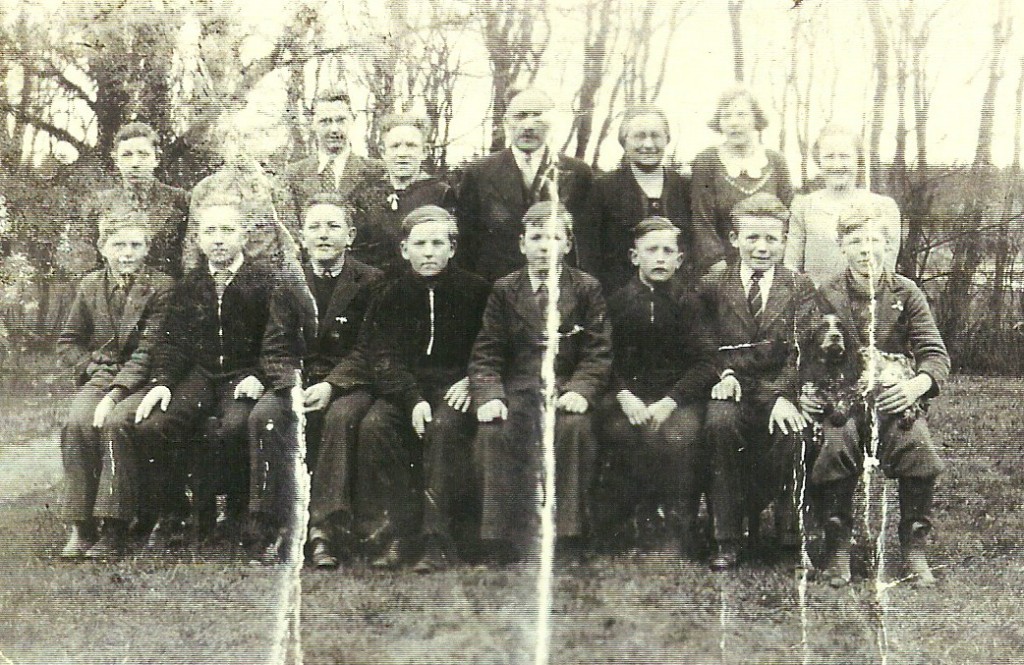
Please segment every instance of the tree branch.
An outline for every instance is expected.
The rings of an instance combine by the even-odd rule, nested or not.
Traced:
[[[25,112],[3,100],[0,100],[0,112],[11,114],[18,120],[32,125],[38,129],[47,133],[56,138],[71,144],[80,152],[87,152],[92,148],[81,139],[75,136],[66,130],[58,127],[49,122]]]

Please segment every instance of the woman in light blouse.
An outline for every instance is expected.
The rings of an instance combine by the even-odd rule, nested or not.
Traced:
[[[845,216],[862,213],[881,221],[886,225],[892,245],[887,248],[886,267],[894,272],[900,247],[901,229],[900,212],[894,200],[857,186],[863,155],[862,143],[859,134],[847,128],[829,124],[822,131],[812,149],[812,154],[821,171],[824,188],[808,194],[795,197],[791,207],[791,219],[784,261],[785,265],[810,277],[819,287],[843,272],[846,264],[837,240],[837,223]]]

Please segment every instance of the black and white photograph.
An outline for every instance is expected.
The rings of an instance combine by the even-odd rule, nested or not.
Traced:
[[[1024,4],[999,0],[0,0],[0,665],[991,665],[1024,660],[1024,262]]]

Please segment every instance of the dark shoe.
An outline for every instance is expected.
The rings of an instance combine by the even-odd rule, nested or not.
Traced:
[[[154,526],[146,541],[146,549],[156,553],[182,547],[185,542],[185,524],[181,519],[173,518],[161,518]]]
[[[101,532],[101,537],[85,554],[85,559],[96,561],[106,561],[120,559],[127,553],[127,524],[119,520],[105,520]]]
[[[313,566],[318,569],[337,569],[340,564],[339,559],[332,553],[328,542],[321,538],[316,538],[312,543],[312,551],[310,556],[310,560]]]
[[[936,580],[929,566],[926,555],[926,543],[929,525],[924,523],[914,522],[910,527],[910,533],[904,546],[904,557],[908,574],[913,577],[913,585],[917,588],[931,587],[936,584]]]
[[[382,554],[371,561],[370,566],[375,569],[382,570],[390,570],[398,568],[402,561],[403,547],[402,541],[398,538],[394,538],[390,543]]]
[[[732,544],[723,544],[719,546],[718,553],[712,559],[710,563],[710,569],[715,572],[722,572],[736,568],[738,559],[736,546]]]
[[[77,560],[83,558],[94,543],[95,539],[95,529],[84,523],[78,522],[71,526],[68,542],[64,547],[59,555],[61,559],[70,560]]]
[[[453,551],[442,542],[440,538],[434,537],[428,537],[427,542],[422,556],[413,568],[414,572],[421,574],[428,574],[443,571],[449,568],[457,562],[457,557]]]
[[[283,531],[278,533],[265,543],[263,547],[251,561],[253,565],[273,566],[288,562],[289,558],[289,539]]]
[[[828,550],[828,562],[822,574],[833,588],[840,588],[849,584],[852,578],[851,571],[851,547],[849,531],[844,526],[840,517],[831,517],[826,524],[826,546]]]

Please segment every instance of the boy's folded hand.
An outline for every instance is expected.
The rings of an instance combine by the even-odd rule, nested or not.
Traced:
[[[645,425],[650,416],[646,405],[629,390],[621,390],[616,397],[619,404],[631,425],[636,426],[640,426]]]
[[[469,389],[469,381],[468,376],[464,378],[452,385],[447,391],[445,395],[445,401],[454,409],[463,413],[467,413],[470,406],[471,399]]]
[[[312,385],[303,391],[303,410],[306,412],[317,411],[326,409],[330,402],[333,390],[331,384],[324,382]]]
[[[909,408],[931,388],[932,384],[931,377],[926,374],[919,374],[913,378],[905,380],[886,389],[880,394],[877,400],[877,409],[884,414],[898,414]]]
[[[778,397],[771,412],[769,422],[769,433],[773,433],[777,427],[783,435],[787,435],[798,432],[808,425],[808,421],[800,411],[787,399],[783,397]]]
[[[255,401],[260,399],[265,389],[261,381],[254,376],[250,375],[243,379],[236,387],[234,393],[234,399],[240,399],[244,397],[251,399]]]
[[[660,400],[650,405],[647,409],[651,420],[651,424],[656,428],[660,427],[677,407],[676,401],[670,397],[666,396]]]
[[[557,401],[557,408],[568,413],[581,414],[586,412],[588,407],[588,402],[583,396],[576,392],[572,391],[568,391],[560,396]]]
[[[414,407],[412,413],[412,425],[417,435],[421,438],[425,435],[426,425],[432,421],[432,410],[429,403],[425,401],[420,401]]]
[[[712,388],[711,397],[716,400],[728,400],[732,399],[739,402],[741,399],[742,392],[740,384],[734,375],[730,374],[723,378]]]
[[[159,404],[162,411],[166,412],[170,403],[172,396],[170,389],[165,386],[156,386],[148,392],[139,405],[136,411],[135,418],[135,423],[138,424],[150,416],[154,407]]]
[[[504,402],[499,399],[493,399],[480,407],[477,411],[477,418],[479,422],[485,423],[497,420],[506,420],[508,416],[508,412],[507,407]]]
[[[109,394],[104,396],[102,400],[97,405],[94,411],[93,424],[92,422],[94,428],[101,428],[104,424],[111,411],[112,411],[116,404],[113,398]]]

